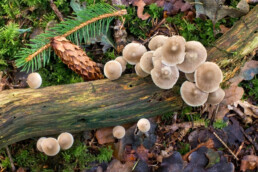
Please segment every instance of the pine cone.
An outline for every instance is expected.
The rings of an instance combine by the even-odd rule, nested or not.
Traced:
[[[104,77],[100,69],[94,61],[92,61],[80,47],[72,43],[64,37],[58,36],[51,39],[51,45],[53,48],[55,52],[66,65],[75,72],[81,76],[87,81],[100,79],[104,78]]]

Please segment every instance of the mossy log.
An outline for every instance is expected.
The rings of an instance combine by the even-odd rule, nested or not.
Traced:
[[[76,132],[108,126],[113,126],[135,121],[140,118],[144,117],[146,118],[171,112],[176,111],[182,108],[184,104],[179,93],[179,84],[172,89],[167,91],[161,90],[152,83],[150,77],[142,79],[134,75],[124,75],[121,79],[114,81],[110,81],[106,79],[76,84],[48,87],[35,90],[31,89],[23,89],[2,91],[0,94],[0,148],[13,143],[33,137],[52,135],[58,134],[63,131]],[[229,70],[230,68],[239,69],[246,59],[245,57],[258,47],[257,38],[258,23],[257,14],[258,6],[256,6],[248,15],[244,17],[219,39],[215,43],[216,46],[208,51],[209,60],[220,64],[226,77],[231,77],[235,74],[237,70]],[[235,61],[235,63],[229,63],[229,61]]]

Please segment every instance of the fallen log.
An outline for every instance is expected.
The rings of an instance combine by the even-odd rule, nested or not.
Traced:
[[[179,110],[184,104],[179,93],[179,84],[172,89],[167,91],[161,90],[152,83],[150,77],[142,79],[134,75],[124,75],[121,79],[114,81],[110,81],[106,79],[76,84],[48,87],[35,90],[29,89],[8,90],[0,92],[0,148],[13,143],[33,137],[52,135],[65,131],[72,132],[79,132],[84,130],[117,125],[135,121],[140,118],[144,117],[146,118]],[[257,19],[258,5],[238,22],[226,33],[213,44],[216,46],[208,51],[209,60],[217,63],[222,67],[226,80],[232,77],[248,58],[246,56],[258,47],[257,33],[258,27],[258,17]]]

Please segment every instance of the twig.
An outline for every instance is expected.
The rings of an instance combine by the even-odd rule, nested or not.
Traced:
[[[242,149],[244,145],[244,141],[243,141],[240,146],[236,153],[236,156],[238,156],[238,155]]]
[[[64,18],[62,14],[58,9],[56,5],[54,4],[53,0],[50,0],[50,5],[52,9],[55,13],[59,19],[60,21],[64,21]]]
[[[14,165],[12,157],[9,149],[7,145],[6,148],[7,154],[11,164],[11,168],[12,172],[15,172],[16,170],[15,166]]]
[[[253,141],[251,137],[247,135],[243,129],[244,128],[240,128],[241,131],[245,136],[248,140],[248,141],[252,143],[256,151],[258,151],[258,147],[257,143]]]
[[[226,144],[214,131],[213,133],[218,140],[226,147],[236,160],[239,160],[235,154],[233,152]]]

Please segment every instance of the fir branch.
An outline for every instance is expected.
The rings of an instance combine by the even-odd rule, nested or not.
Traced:
[[[77,13],[77,18],[71,17],[62,22],[58,24],[49,31],[46,32],[39,35],[35,38],[31,40],[32,44],[27,44],[27,47],[22,49],[16,57],[17,58],[16,63],[16,67],[23,67],[23,70],[30,70],[34,71],[44,66],[49,63],[50,57],[50,53],[51,49],[50,44],[50,39],[56,36],[62,36],[77,44],[81,43],[83,39],[87,44],[92,42],[97,37],[104,35],[108,32],[109,25],[113,18],[119,16],[125,15],[127,13],[126,10],[121,10],[117,11],[116,9],[111,6],[107,4],[96,4],[88,7],[84,10]]]

